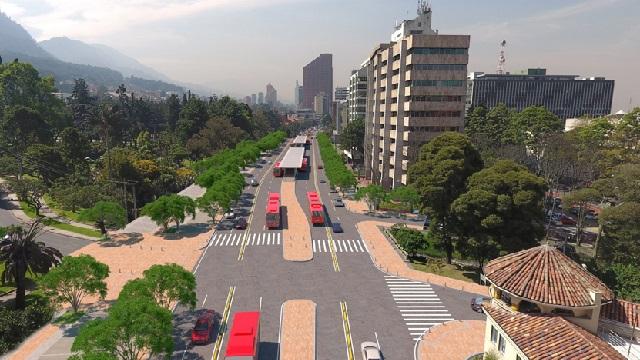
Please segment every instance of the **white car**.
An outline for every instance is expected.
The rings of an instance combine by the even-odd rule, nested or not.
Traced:
[[[235,218],[235,213],[232,211],[230,211],[228,212],[223,215],[225,220],[230,220]]]
[[[380,360],[382,359],[382,355],[379,349],[377,344],[374,342],[364,342],[361,344],[361,348],[363,359],[364,360]]]

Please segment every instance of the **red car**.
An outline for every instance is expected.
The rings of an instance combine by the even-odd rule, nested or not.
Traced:
[[[562,215],[560,219],[561,224],[565,225],[569,225],[571,226],[576,225],[576,221],[573,219],[565,215]]]
[[[191,332],[191,340],[192,344],[208,344],[213,338],[215,325],[218,318],[218,314],[213,310],[206,310],[197,320],[194,327]]]

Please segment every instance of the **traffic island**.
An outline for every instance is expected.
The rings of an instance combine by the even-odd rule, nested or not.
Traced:
[[[485,296],[489,295],[488,288],[481,285],[450,278],[435,274],[419,271],[410,267],[387,239],[380,228],[390,227],[391,224],[384,222],[371,220],[359,222],[356,226],[361,237],[365,242],[371,257],[376,266],[385,273],[417,281],[425,282],[436,285],[477,294]]]
[[[485,320],[456,320],[447,322],[433,327],[426,331],[420,339],[416,349],[418,352],[416,359],[423,360],[437,359],[444,360],[466,360],[472,356],[483,352],[484,344]]]
[[[298,202],[295,191],[295,181],[292,179],[286,179],[282,181],[281,188],[281,198],[282,206],[286,206],[287,215],[286,226],[283,230],[283,256],[285,260],[292,261],[309,261],[313,259],[313,255],[309,221],[303,209]]]
[[[280,336],[280,360],[314,360],[316,357],[316,304],[309,300],[288,300],[282,305]]]

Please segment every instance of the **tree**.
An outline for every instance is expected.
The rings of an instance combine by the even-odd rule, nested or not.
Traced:
[[[145,297],[135,299],[120,299],[110,308],[106,319],[99,319],[91,321],[81,328],[72,346],[72,350],[75,354],[71,358],[76,360],[85,359],[106,359],[139,360],[146,358],[153,358],[161,355],[168,357],[172,354],[174,343],[172,335],[173,328],[172,323],[172,315],[170,311],[159,306]]]
[[[542,106],[531,106],[512,116],[510,126],[506,133],[506,141],[516,144],[523,144],[527,146],[533,154],[534,157],[538,158],[542,155],[546,138],[549,134],[558,133],[563,129],[563,123],[557,116]]]
[[[488,258],[500,252],[510,253],[534,246],[544,236],[544,214],[542,205],[546,186],[543,179],[532,174],[524,167],[507,160],[503,160],[474,174],[469,178],[467,191],[455,200],[450,208],[455,218],[453,226],[459,237],[459,250],[470,252],[481,264]]]
[[[71,256],[67,256],[63,258],[61,263],[39,280],[39,283],[50,297],[57,303],[70,303],[74,313],[77,313],[84,297],[98,294],[102,300],[106,295],[107,289],[107,285],[105,281],[109,274],[109,266],[100,262],[90,255],[81,255],[76,257]]]
[[[355,196],[357,200],[364,199],[368,206],[370,211],[376,211],[381,203],[386,199],[388,195],[383,188],[379,185],[373,184],[367,185],[369,186],[359,188]]]
[[[576,235],[576,245],[580,246],[582,236],[585,226],[585,220],[590,204],[598,202],[602,197],[601,193],[597,190],[593,188],[583,188],[574,191],[564,198],[564,203],[569,205],[563,209],[568,212],[573,208],[577,208]]]
[[[34,176],[38,176],[49,187],[58,179],[64,176],[70,172],[63,158],[62,154],[57,147],[41,144],[33,144],[27,148],[24,154],[24,159],[26,160],[27,164],[28,173]]]
[[[483,165],[480,155],[471,143],[468,137],[460,133],[447,132],[433,139],[422,147],[418,161],[409,168],[409,183],[413,184],[421,198],[421,207],[432,217],[431,230],[440,233],[443,247],[447,254],[447,263],[451,263],[454,248],[450,234],[454,231],[451,227],[451,214],[450,209],[451,205],[465,189],[467,179],[474,173],[480,170]]]
[[[196,212],[196,208],[194,200],[188,197],[175,194],[168,195],[164,195],[152,202],[145,205],[142,210],[142,214],[148,216],[159,225],[162,225],[164,230],[166,231],[170,222],[175,222],[176,226],[176,230],[179,229],[179,224],[185,220],[186,215],[191,214],[195,219]]]
[[[176,132],[178,136],[182,141],[183,144],[204,126],[209,117],[206,105],[203,101],[194,96],[189,98],[186,103],[182,106],[178,120],[176,124]]]
[[[10,188],[17,194],[19,200],[24,202],[34,209],[36,216],[40,216],[40,210],[44,205],[42,198],[47,190],[46,185],[40,180],[36,178],[21,178],[23,179],[10,180]]]
[[[637,264],[624,264],[616,263],[609,266],[607,266],[605,273],[603,276],[605,282],[610,288],[614,290],[616,297],[635,302],[640,302],[640,266]]]
[[[358,117],[352,121],[347,124],[342,131],[340,135],[340,144],[342,148],[351,152],[359,154],[363,154],[364,149],[365,127],[364,118]]]
[[[482,134],[486,136],[493,145],[497,145],[501,144],[505,141],[505,137],[508,130],[511,119],[514,115],[514,113],[502,103],[500,103],[489,111],[483,106],[479,106],[474,108],[469,115],[465,129],[465,133],[470,136]]]
[[[400,202],[404,204],[412,211],[419,207],[420,200],[420,196],[416,190],[413,186],[397,186],[389,194],[390,198],[394,201]]]
[[[98,201],[92,208],[83,210],[78,217],[82,221],[89,221],[94,222],[103,235],[107,233],[107,226],[117,228],[121,228],[127,223],[127,217],[125,209],[117,203],[108,201]]]
[[[209,156],[217,152],[226,148],[231,148],[243,140],[247,134],[241,129],[232,125],[230,121],[225,118],[218,117],[209,119],[201,130],[187,141],[186,147],[192,154],[196,158],[201,158],[205,156]]]
[[[5,268],[1,275],[2,283],[15,281],[16,286],[15,305],[17,309],[24,309],[26,304],[25,300],[26,290],[26,274],[28,270],[33,273],[42,274],[47,273],[52,267],[60,263],[62,255],[57,249],[47,246],[42,242],[35,241],[42,229],[42,225],[38,221],[34,221],[25,228],[18,226],[14,226],[8,229],[7,234],[0,242],[0,262],[4,262]]]
[[[404,224],[395,224],[390,230],[396,240],[401,248],[405,250],[410,258],[415,257],[418,251],[422,249],[426,243],[424,237],[423,233],[415,229],[409,228]]]
[[[637,264],[640,258],[640,225],[640,203],[632,202],[625,202],[618,206],[605,208],[599,217],[599,223],[602,228],[603,238],[599,243],[598,250],[598,258],[608,264],[618,263],[623,264]]]
[[[143,278],[134,280],[127,283],[119,295],[119,299],[133,299],[137,298],[148,297],[158,305],[169,310],[176,301],[193,309],[196,304],[196,281],[193,273],[176,264],[165,264],[163,265],[154,265],[143,272]]]

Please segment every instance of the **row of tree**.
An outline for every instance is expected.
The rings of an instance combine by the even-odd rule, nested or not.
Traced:
[[[328,135],[324,133],[318,133],[316,139],[318,143],[321,157],[325,172],[331,186],[335,187],[339,187],[343,189],[349,188],[354,186],[358,183],[353,172],[345,166],[342,158],[332,144]]]

